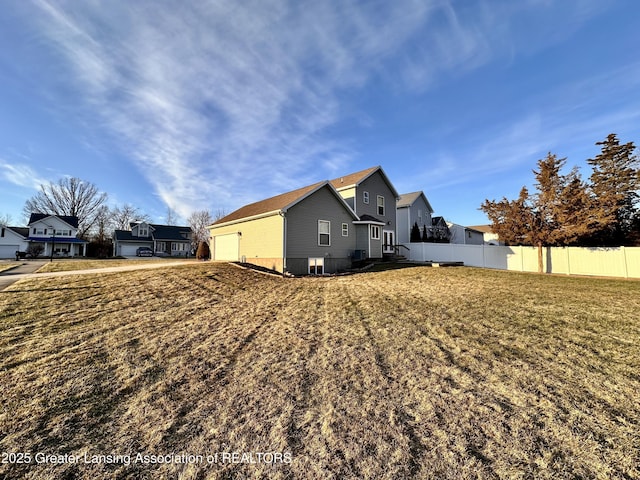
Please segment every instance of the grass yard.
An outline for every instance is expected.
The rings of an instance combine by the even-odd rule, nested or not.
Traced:
[[[0,262],[0,272],[10,270],[16,267],[17,263],[18,262]]]
[[[240,269],[230,265],[209,263],[156,270],[21,281],[0,293],[0,452],[29,453],[31,463],[18,465],[15,455],[0,465],[0,478],[63,479],[355,478],[534,479],[580,478],[639,479],[640,467],[640,282],[535,275],[464,268],[447,269],[413,268],[332,278],[283,279]],[[192,463],[169,458],[173,463],[153,463],[151,455],[173,454],[193,455]],[[70,463],[68,457],[46,457],[42,454],[77,455],[78,463]]]

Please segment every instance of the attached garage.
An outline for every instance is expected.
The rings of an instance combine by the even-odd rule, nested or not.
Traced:
[[[20,250],[20,246],[17,244],[15,245],[0,245],[0,258],[6,259],[7,258],[15,258],[15,252]]]
[[[229,234],[225,234],[213,236],[213,245],[214,247],[212,256],[214,260],[229,261],[239,261],[239,237],[237,232]]]
[[[123,256],[135,256],[136,254],[137,249],[141,246],[148,246],[145,244],[121,244],[119,247],[119,252],[116,254]]]

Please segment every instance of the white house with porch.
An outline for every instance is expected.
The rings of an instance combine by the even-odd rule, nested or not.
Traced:
[[[37,245],[41,245],[44,249],[41,255],[47,257],[51,256],[68,257],[86,256],[86,246],[88,242],[77,237],[78,231],[78,218],[74,216],[65,216],[36,213],[32,213],[29,220],[27,241],[30,246]]]

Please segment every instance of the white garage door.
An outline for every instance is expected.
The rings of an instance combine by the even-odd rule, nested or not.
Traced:
[[[119,254],[123,256],[134,256],[136,255],[136,251],[139,246],[140,245],[126,245],[126,244],[120,246],[120,252]]]
[[[0,258],[15,258],[15,251],[20,250],[19,245],[0,245]]]
[[[215,236],[214,237],[214,260],[238,261],[239,257],[239,245],[237,233]]]

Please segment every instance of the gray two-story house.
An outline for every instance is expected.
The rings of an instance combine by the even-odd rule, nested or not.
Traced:
[[[368,169],[330,181],[324,181],[244,206],[219,220],[209,227],[211,239],[211,255],[214,260],[233,261],[242,261],[266,267],[283,273],[302,274],[334,273],[349,268],[354,260],[382,257],[384,253],[393,253],[395,242],[395,210],[397,193],[380,166]]]
[[[364,253],[365,258],[382,258],[384,254],[395,254],[396,238],[396,203],[399,195],[381,167],[377,166],[332,180],[331,183],[347,202],[359,218],[354,224],[356,232],[356,250]]]

